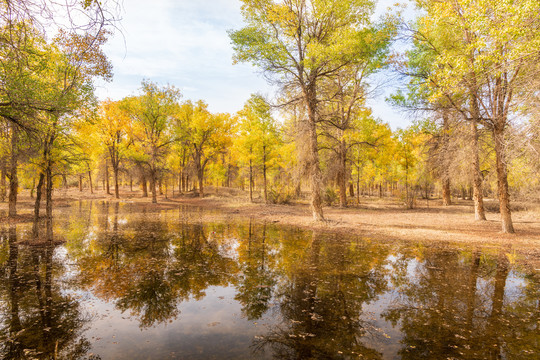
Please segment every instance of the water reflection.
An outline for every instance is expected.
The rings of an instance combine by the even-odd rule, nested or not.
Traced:
[[[82,202],[57,213],[54,229],[44,230],[48,241],[37,240],[32,226],[14,225],[2,229],[0,249],[1,274],[0,285],[0,357],[4,359],[175,358],[384,359],[491,359],[504,358],[537,359],[540,355],[540,283],[536,264],[509,249],[434,247],[397,243],[385,243],[247,222],[233,224],[193,222],[186,210],[150,211],[133,204]]]
[[[0,333],[0,356],[4,359],[19,359],[84,358],[91,345],[83,335],[88,318],[81,309],[80,305],[76,298],[66,293],[59,278],[65,270],[64,264],[54,260],[55,244],[51,239],[44,244],[33,246],[20,246],[17,240],[18,230],[15,225],[10,225],[8,230],[2,233],[2,240],[9,245],[2,250],[7,250],[7,261],[3,264],[0,291],[2,310]]]

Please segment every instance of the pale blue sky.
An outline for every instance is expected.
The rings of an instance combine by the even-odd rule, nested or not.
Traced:
[[[116,33],[105,46],[105,52],[114,65],[114,79],[112,83],[98,83],[97,94],[100,99],[111,98],[115,100],[129,95],[136,94],[143,78],[162,84],[171,84],[181,89],[183,99],[202,100],[207,102],[211,111],[233,113],[241,109],[250,94],[256,92],[272,96],[273,91],[256,69],[247,64],[232,64],[232,50],[226,30],[242,28],[239,0],[209,0],[203,1],[181,0],[129,0],[123,2],[123,10],[120,25],[123,34]],[[385,103],[383,94],[368,102],[376,116],[389,123],[393,128],[406,126],[409,122],[408,118]],[[392,5],[395,1],[381,0],[377,8],[377,14],[383,13],[385,8]],[[389,94],[389,88],[384,93]]]

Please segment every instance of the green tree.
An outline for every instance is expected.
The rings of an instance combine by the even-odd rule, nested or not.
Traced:
[[[322,177],[318,153],[317,124],[319,124],[320,82],[324,79],[333,77],[345,66],[354,64],[362,60],[366,44],[376,41],[369,26],[373,2],[366,0],[287,0],[282,2],[270,1],[243,0],[242,13],[247,26],[237,31],[231,31],[230,35],[235,53],[234,61],[250,62],[264,71],[287,93],[296,94],[293,99],[306,108],[308,127],[304,141],[308,142],[309,156],[308,162],[311,187],[311,204],[314,220],[323,221],[321,194]]]
[[[157,203],[157,193],[156,187],[158,179],[166,163],[166,157],[175,139],[172,124],[178,115],[179,109],[178,101],[181,95],[178,89],[172,86],[159,87],[157,84],[144,80],[141,87],[142,95],[125,99],[124,107],[131,118],[132,123],[131,134],[133,141],[134,152],[132,158],[144,165],[148,171],[150,178],[150,183],[153,203]]]

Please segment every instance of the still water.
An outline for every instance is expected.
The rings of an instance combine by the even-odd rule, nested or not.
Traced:
[[[31,224],[3,225],[0,234],[0,359],[387,359],[540,359],[540,260],[508,248],[372,241],[368,238],[346,237],[252,222],[203,223],[198,220],[200,210],[189,208],[153,212],[130,203],[81,202],[56,211],[53,241],[33,239]]]

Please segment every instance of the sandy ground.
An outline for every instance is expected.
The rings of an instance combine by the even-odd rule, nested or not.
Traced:
[[[139,191],[132,192],[127,189],[121,192],[121,199],[117,200],[101,191],[95,191],[93,195],[85,191],[80,192],[76,189],[55,191],[55,206],[65,206],[73,201],[89,199],[130,202],[148,208],[163,209],[178,208],[178,206],[190,206],[211,210],[202,214],[202,220],[252,219],[257,222],[266,222],[297,226],[301,228],[340,233],[355,234],[373,239],[398,240],[460,242],[489,244],[504,246],[511,245],[534,252],[540,251],[540,211],[532,204],[529,210],[514,211],[513,217],[516,234],[504,234],[500,231],[501,223],[497,212],[487,212],[487,221],[478,222],[474,220],[472,201],[459,201],[451,206],[442,206],[440,201],[432,200],[427,208],[425,201],[419,202],[418,207],[412,210],[407,210],[393,198],[362,198],[359,206],[352,206],[347,208],[325,207],[324,214],[326,221],[322,223],[313,221],[308,203],[297,203],[290,205],[266,205],[261,202],[249,203],[245,195],[239,194],[232,195],[222,190],[217,195],[211,192],[204,198],[199,198],[192,195],[158,196],[158,204],[151,204],[151,198],[143,198]],[[33,201],[27,192],[23,192],[19,199],[18,206],[20,217],[15,221],[30,221]],[[7,203],[0,203],[0,222],[6,222]]]

